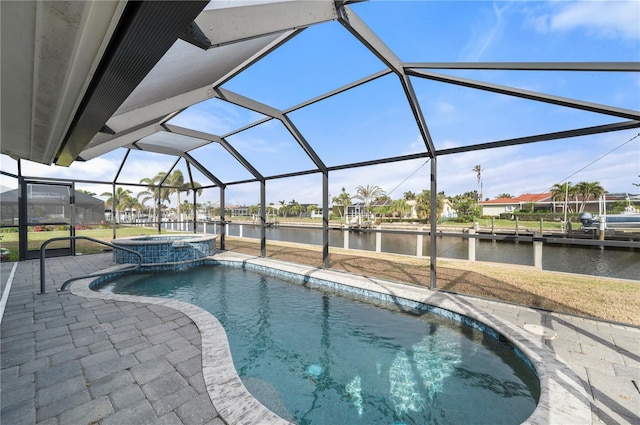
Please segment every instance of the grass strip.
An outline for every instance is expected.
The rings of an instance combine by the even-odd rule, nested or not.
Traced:
[[[488,298],[561,313],[566,313],[640,326],[640,281],[636,281],[539,270],[529,266],[523,266],[460,260],[438,259],[437,288],[458,293]],[[330,268],[366,276],[430,287],[429,259],[398,255],[330,248]],[[266,256],[273,259],[322,267],[321,247],[278,241],[268,241]],[[260,246],[257,241],[226,236],[225,250],[260,256]]]

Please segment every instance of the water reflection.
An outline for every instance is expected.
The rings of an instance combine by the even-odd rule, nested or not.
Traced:
[[[640,275],[640,252],[636,250],[611,248],[601,249],[597,247],[545,244],[543,250],[542,266],[544,270],[637,280]],[[532,243],[505,241],[476,240],[476,260],[482,261],[533,266],[533,248]],[[284,241],[322,245],[322,230],[318,228],[293,228],[275,227],[266,229],[267,240]],[[384,232],[381,236],[381,250],[385,252],[406,255],[417,255],[417,239],[415,235],[409,235]],[[468,240],[463,238],[437,236],[437,256],[443,258],[468,259]],[[349,232],[349,249],[376,251],[376,235],[372,232]],[[329,230],[329,246],[334,247],[344,247],[344,234],[342,230]],[[260,227],[251,225],[243,225],[243,237],[260,239]],[[431,254],[430,238],[425,235],[422,246],[422,255],[427,257]],[[230,235],[239,236],[239,226],[230,226]]]

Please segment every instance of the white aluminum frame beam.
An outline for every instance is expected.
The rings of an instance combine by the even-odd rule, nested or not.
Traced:
[[[186,93],[180,94],[113,117],[106,124],[117,131],[116,137],[104,138],[104,135],[98,134],[88,146],[80,155],[84,159],[88,160],[128,144],[133,140],[128,140],[118,143],[116,138],[129,133],[133,130],[145,125],[139,123],[166,122],[172,114],[176,114],[190,106],[215,97],[213,88],[236,75],[291,38],[297,32],[289,31],[276,39],[261,50],[247,59],[225,75],[219,78],[210,85],[198,88]],[[146,134],[140,138],[150,135]],[[104,144],[101,148],[97,147]]]
[[[517,97],[562,106],[624,118],[634,120],[640,120],[640,111],[637,111],[578,100],[531,91],[490,83],[459,77],[445,75],[426,71],[411,69],[407,69],[407,73],[414,76],[461,86]]]
[[[640,72],[640,62],[405,62],[403,65],[405,69],[409,68],[430,69],[447,69],[470,70],[524,70],[547,71],[593,71],[616,72]]]
[[[228,90],[217,87],[214,91],[216,97],[242,107],[267,116],[276,119],[280,120],[308,156],[314,163],[320,171],[326,171],[327,167],[306,140],[302,134],[285,114],[281,111],[268,105],[259,102]],[[255,126],[255,123],[250,126]]]
[[[307,27],[319,23],[337,19],[337,11],[333,0],[316,0],[314,1],[287,1],[263,4],[204,10],[195,20],[205,36],[211,41],[212,48],[264,36]]]
[[[80,158],[84,160],[89,160],[97,157],[119,148],[129,146],[139,140],[156,133],[162,130],[161,124],[165,121],[166,117],[162,117],[153,121],[144,123],[140,125],[108,137],[104,142],[87,148],[80,154]]]
[[[386,44],[347,6],[343,6],[339,11],[339,17],[338,21],[368,49],[398,75],[402,86],[415,119],[423,140],[430,155],[435,155],[436,150],[425,119],[416,96],[415,92],[400,60]]]
[[[264,177],[230,144],[226,140],[219,136],[170,124],[165,124],[161,127],[165,128],[168,132],[185,136],[204,140],[211,143],[215,142],[219,144],[243,166],[248,171],[259,181],[264,181]]]

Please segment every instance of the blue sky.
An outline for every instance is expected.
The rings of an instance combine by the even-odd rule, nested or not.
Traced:
[[[503,61],[576,62],[640,62],[640,1],[496,1],[371,1],[352,5],[353,11],[405,62]],[[560,182],[598,181],[608,192],[640,192],[632,183],[640,184],[640,129],[438,157],[438,190],[453,195],[479,189],[473,166],[482,167],[482,190],[484,198],[494,198],[499,194],[541,193]],[[391,74],[288,115],[312,147],[328,166],[419,152],[426,150],[397,77]],[[222,87],[283,110],[383,69],[384,65],[336,21],[311,27]],[[612,117],[465,88],[411,77],[435,146],[439,149],[623,121]],[[435,72],[633,110],[640,110],[640,73],[586,73],[507,71],[435,71]],[[278,121],[270,122],[227,138],[265,176],[314,168],[312,162]],[[343,186],[353,196],[357,185],[378,185],[396,200],[406,191],[418,192],[429,187],[429,165],[425,159],[329,173],[330,195],[337,196]],[[171,121],[176,124],[220,135],[262,118],[257,114],[215,99],[194,106]],[[111,181],[125,151],[116,152],[67,169],[24,163],[23,174],[31,175],[69,176]],[[321,175],[267,181],[267,203],[294,200],[303,203],[321,203]],[[251,176],[217,145],[197,149],[190,153],[224,181],[244,180]],[[134,182],[171,167],[175,160],[166,156],[132,153],[120,180]],[[254,204],[259,202],[258,184],[229,185],[226,197],[228,204]],[[2,157],[2,169],[13,173],[11,161]],[[218,191],[211,191],[203,200],[217,201]],[[111,191],[109,187],[91,186],[93,192]],[[193,178],[202,183],[208,183],[197,171]],[[11,186],[3,176],[2,184]]]

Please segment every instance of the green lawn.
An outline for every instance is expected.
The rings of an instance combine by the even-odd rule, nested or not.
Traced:
[[[515,230],[516,226],[516,220],[495,219],[493,224],[496,229],[500,229]],[[540,221],[518,221],[518,229],[521,230],[527,229],[532,230],[536,230],[540,229]],[[550,231],[551,230],[561,230],[561,222],[543,221],[542,226],[542,230]],[[491,228],[492,224],[492,219],[478,219],[477,222],[481,228]],[[472,227],[473,223],[461,223],[447,222],[446,225]]]
[[[65,237],[69,237],[69,231],[59,230],[36,232],[29,232],[28,237],[29,250],[38,250],[44,242],[52,238]],[[18,255],[19,237],[17,233],[1,233],[0,248],[4,248],[9,250],[8,261],[18,261]],[[119,225],[116,231],[117,238],[144,235],[154,235],[158,233],[157,228],[152,228],[133,226]],[[113,232],[112,228],[100,228],[98,229],[80,230],[76,231],[76,236],[84,236],[109,242],[113,239]],[[91,241],[83,240],[76,240],[76,253],[89,254],[101,252],[108,247]],[[57,241],[49,244],[46,248],[62,248],[69,247],[69,241]],[[180,233],[168,231],[162,230],[162,233]]]

